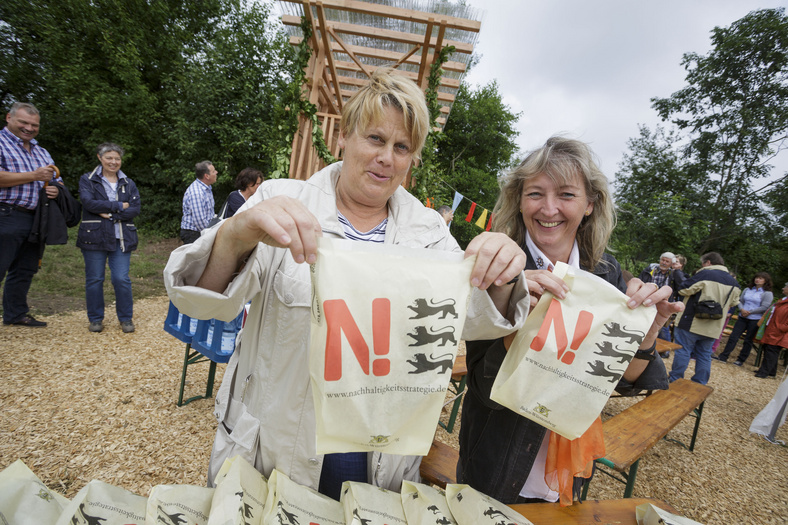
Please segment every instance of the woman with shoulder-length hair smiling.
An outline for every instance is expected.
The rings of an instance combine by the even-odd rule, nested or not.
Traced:
[[[669,303],[671,287],[659,288],[634,277],[625,284],[619,263],[605,251],[615,223],[615,215],[607,179],[598,167],[588,146],[580,141],[561,137],[552,137],[541,147],[533,151],[505,179],[494,212],[493,230],[505,233],[523,249],[527,256],[525,275],[536,300],[547,290],[562,299],[569,290],[563,280],[552,274],[553,267],[559,261],[597,275],[629,296],[629,308],[657,304],[658,315],[616,388],[626,394],[649,389],[666,389],[668,385],[665,367],[655,349],[658,330],[672,313],[683,309],[682,303]],[[491,389],[509,347],[514,339],[514,334],[491,340],[466,340],[468,375],[468,390],[464,398],[460,435],[460,456],[457,479],[507,504],[537,501],[568,501],[585,480],[576,471],[550,470],[547,459],[558,455],[548,444],[552,443],[548,429],[490,400]],[[548,486],[545,480],[548,474],[566,482]]]

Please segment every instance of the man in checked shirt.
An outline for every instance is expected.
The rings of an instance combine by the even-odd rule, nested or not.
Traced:
[[[208,224],[215,214],[214,207],[214,199],[211,186],[217,179],[217,172],[210,160],[196,163],[195,170],[196,180],[188,187],[184,195],[182,205],[183,215],[181,224],[180,237],[184,244],[192,243],[198,239],[201,231],[209,226]]]
[[[27,241],[32,228],[35,210],[39,203],[40,190],[46,182],[53,181],[62,182],[56,174],[52,157],[35,139],[39,131],[40,119],[39,111],[32,104],[15,102],[6,116],[7,126],[0,131],[0,283],[5,278],[3,297],[3,324],[30,327],[45,327],[46,323],[35,319],[29,313],[27,294],[34,275],[38,269],[39,245]],[[45,191],[49,200],[57,197],[59,189],[50,184]]]

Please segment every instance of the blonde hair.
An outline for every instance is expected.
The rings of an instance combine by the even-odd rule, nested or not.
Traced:
[[[340,123],[341,132],[346,138],[355,131],[365,129],[371,122],[380,122],[384,120],[384,112],[387,107],[393,107],[403,113],[405,127],[410,136],[413,160],[419,160],[429,129],[429,115],[424,94],[413,81],[389,68],[379,68],[372,75],[367,85],[358,90],[343,107]]]
[[[574,182],[576,177],[580,177],[584,185],[588,201],[594,204],[591,214],[583,218],[576,234],[580,256],[581,265],[592,272],[601,260],[616,222],[615,212],[606,176],[601,172],[589,147],[583,142],[558,136],[548,138],[544,146],[529,153],[519,166],[505,176],[499,197],[494,210],[495,216],[492,229],[505,233],[519,244],[525,246],[526,230],[520,208],[522,191],[526,182],[544,173],[558,186]]]

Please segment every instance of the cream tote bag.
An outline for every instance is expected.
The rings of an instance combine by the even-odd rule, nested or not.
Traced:
[[[599,415],[644,338],[656,315],[655,307],[639,307],[634,310],[628,308],[626,295],[607,282],[589,273],[559,262],[552,272],[564,280],[571,290],[562,301],[548,292],[543,295],[514,340],[504,360],[491,390],[491,399],[530,419],[568,439],[580,437]]]
[[[99,523],[103,525],[144,525],[147,502],[147,498],[135,494],[125,489],[111,485],[97,480],[93,480],[83,487],[71,501],[57,520],[56,525],[90,524]]]
[[[395,492],[364,483],[344,481],[341,491],[340,502],[343,510],[346,525],[407,525],[400,493]]]
[[[470,275],[475,258],[463,259],[463,254],[434,250],[320,238],[317,261],[311,268],[313,288],[310,356],[309,363],[317,426],[316,447],[319,454],[374,450],[399,455],[426,455],[432,442],[465,320],[470,292]]]
[[[446,496],[449,507],[458,525],[480,525],[484,524],[495,525],[534,525],[529,520],[504,504],[464,484],[446,484]]]
[[[263,525],[345,525],[343,509],[340,503],[307,487],[295,483],[280,471],[274,469],[268,481],[268,494],[263,521]]]
[[[152,488],[148,496],[146,514],[146,525],[207,525],[215,488],[211,488],[189,485],[157,485]]]
[[[447,502],[444,490],[424,484],[407,481],[403,481],[401,491],[401,500],[408,525],[456,525]]]
[[[213,497],[208,521],[208,525],[262,525],[265,504],[268,494],[267,479],[241,456],[234,456],[225,460],[215,479],[216,486]]]
[[[0,523],[5,523],[17,525],[51,525],[55,523],[70,501],[55,491],[51,491],[21,460],[17,460],[0,472]]]

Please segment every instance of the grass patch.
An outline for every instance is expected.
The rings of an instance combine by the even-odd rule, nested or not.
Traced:
[[[84,262],[81,250],[75,247],[77,228],[70,228],[68,243],[64,245],[48,246],[45,251],[41,268],[35,276],[28,294],[28,302],[32,315],[49,315],[71,311],[85,309],[85,283]],[[165,238],[139,233],[139,246],[131,255],[129,274],[132,282],[132,291],[135,301],[146,297],[166,294],[163,281],[162,273],[171,252],[182,243],[176,238]],[[114,314],[114,292],[110,279],[110,273],[107,267],[104,285],[105,302],[107,306],[105,314],[110,319]]]

